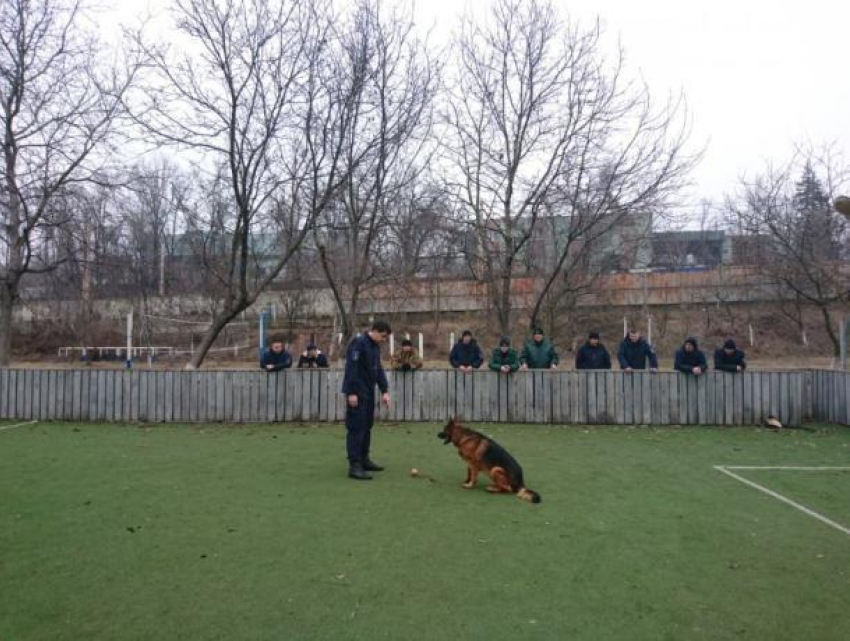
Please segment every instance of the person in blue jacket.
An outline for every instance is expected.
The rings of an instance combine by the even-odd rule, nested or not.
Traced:
[[[450,352],[449,360],[452,367],[461,371],[468,373],[476,369],[480,368],[484,360],[483,354],[476,340],[474,339],[471,331],[466,330],[462,333],[461,340],[457,342]]]
[[[381,391],[383,404],[389,406],[390,400],[387,380],[380,358],[380,344],[386,341],[391,333],[390,325],[383,321],[375,321],[368,332],[356,336],[347,347],[342,393],[346,395],[346,445],[349,468],[348,477],[357,480],[370,480],[374,477],[368,472],[378,472],[385,469],[370,459],[371,430],[373,425],[376,404],[375,391],[376,385]]]
[[[270,349],[265,350],[260,361],[260,367],[269,373],[279,371],[290,368],[292,364],[292,358],[288,351],[285,349],[283,341],[279,338],[274,338],[271,343]]]
[[[700,376],[708,370],[707,360],[703,352],[699,350],[697,340],[693,337],[688,337],[684,342],[681,348],[675,352],[674,368],[682,373]]]
[[[577,351],[575,363],[576,370],[611,370],[611,362],[610,357],[606,348],[600,341],[600,336],[598,332],[590,332],[587,342]]]
[[[650,371],[657,371],[658,367],[658,362],[657,357],[652,347],[644,340],[639,331],[633,329],[629,329],[628,333],[620,345],[617,356],[621,369],[627,372],[646,369],[647,361],[649,361]]]

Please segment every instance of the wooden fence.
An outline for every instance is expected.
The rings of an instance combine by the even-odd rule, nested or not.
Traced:
[[[771,415],[790,425],[816,420],[847,424],[850,395],[850,373],[827,371],[748,372],[735,375],[713,371],[699,378],[672,372],[520,372],[508,376],[484,371],[467,374],[442,370],[388,374],[393,402],[390,410],[380,409],[378,419],[396,421],[442,421],[455,414],[469,421],[574,424],[686,424],[729,425],[758,424]],[[341,370],[291,370],[275,374],[241,371],[44,370],[0,369],[0,419],[39,420],[178,422],[249,422],[304,421],[331,422],[345,420]]]
[[[850,371],[839,371],[817,370],[812,372],[812,418],[819,421],[846,425],[850,425]]]

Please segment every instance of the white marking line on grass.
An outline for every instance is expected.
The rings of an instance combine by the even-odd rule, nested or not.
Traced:
[[[829,519],[822,515],[768,488],[747,479],[730,471],[727,467],[714,465],[715,469],[737,480],[793,507],[850,536],[850,529]],[[811,470],[826,469],[837,469],[835,468],[806,468]],[[776,468],[763,468],[751,467],[746,469],[778,469]],[[733,469],[742,469],[741,465]],[[847,468],[836,468],[839,469],[849,469]]]
[[[814,467],[810,466],[806,467],[800,466],[716,466],[714,467],[730,470],[754,470],[803,471],[850,471],[850,467],[830,466],[826,466]]]
[[[5,430],[21,427],[25,426],[32,425],[38,422],[37,420],[33,420],[33,421],[26,422],[13,425],[9,426],[4,426],[0,427],[0,431]]]

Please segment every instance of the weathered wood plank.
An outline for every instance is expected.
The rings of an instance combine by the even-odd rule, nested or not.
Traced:
[[[618,374],[609,371],[602,374],[605,381],[605,405],[604,414],[602,418],[604,423],[609,424],[616,424],[620,397],[618,390]]]
[[[727,372],[724,376],[724,425],[734,425],[734,379],[735,375]]]
[[[9,390],[9,370],[6,368],[0,368],[0,419],[7,419],[12,418],[10,415]]]

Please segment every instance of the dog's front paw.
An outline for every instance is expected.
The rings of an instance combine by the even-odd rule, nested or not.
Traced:
[[[471,489],[474,487],[474,483],[470,482],[464,482],[463,484],[462,482],[462,487],[466,489]]]

